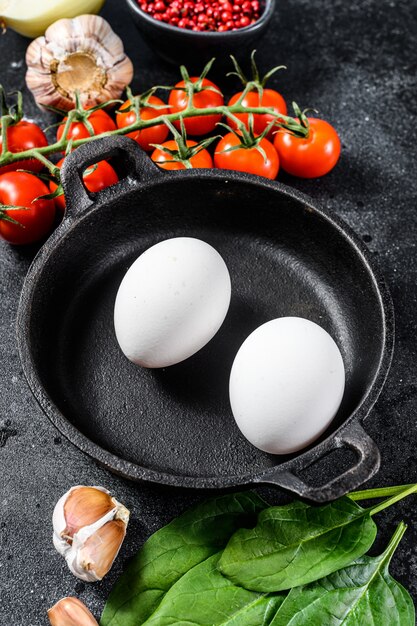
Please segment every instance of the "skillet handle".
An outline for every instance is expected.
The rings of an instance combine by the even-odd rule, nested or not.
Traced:
[[[138,145],[135,141],[130,138],[122,136],[111,136],[97,139],[81,146],[67,156],[61,172],[62,184],[66,200],[66,208],[65,219],[71,219],[93,205],[101,204],[118,198],[138,187],[143,182],[161,175],[161,171]],[[116,185],[107,188],[97,193],[92,193],[87,190],[83,182],[82,175],[86,168],[98,162],[110,158],[118,174],[124,176]]]
[[[310,486],[291,471],[287,470],[280,471],[279,466],[273,474],[267,473],[256,481],[263,484],[273,484],[284,488],[296,493],[300,496],[318,503],[322,503],[338,498],[355,489],[368,480],[378,471],[380,464],[380,450],[358,422],[349,425],[334,437],[330,451],[341,448],[349,448],[357,454],[358,458],[356,464],[326,484],[316,487]],[[329,453],[327,448],[318,458],[315,454],[307,454],[299,464],[295,464],[296,470],[300,471],[313,465]]]

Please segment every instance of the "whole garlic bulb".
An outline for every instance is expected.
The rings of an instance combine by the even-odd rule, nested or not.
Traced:
[[[81,103],[86,108],[120,97],[126,86],[131,82],[133,75],[133,65],[125,53],[122,41],[114,32],[106,20],[97,15],[83,15],[70,19],[59,19],[46,30],[45,35],[34,40],[29,46],[26,53],[26,61],[28,68],[26,75],[26,82],[38,105],[52,106],[61,110],[69,110],[75,107],[75,93],[79,93]]]
[[[51,626],[98,626],[97,622],[89,610],[81,601],[74,597],[66,597],[57,602],[52,608],[48,610],[48,616]]]
[[[112,497],[108,491],[102,487],[74,486],[58,500],[53,513],[53,542],[56,549],[66,560],[68,567],[75,576],[87,582],[94,582],[102,579],[110,569],[119,551],[124,539],[129,518],[129,512],[125,507]]]

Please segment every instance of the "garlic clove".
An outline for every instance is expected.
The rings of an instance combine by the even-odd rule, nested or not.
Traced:
[[[39,37],[30,44],[26,53],[27,70],[26,79],[27,85],[39,105],[53,106],[63,110],[69,110],[74,107],[75,93],[79,92],[81,102],[84,107],[90,107],[108,100],[118,98],[133,78],[133,65],[124,52],[123,43],[103,18],[95,15],[82,15],[76,18],[58,20],[47,29],[44,37]]]
[[[1,18],[6,27],[8,27],[25,36],[33,38],[44,34],[46,29],[55,21],[62,18],[73,18],[80,14],[91,13],[98,13],[104,4],[104,0],[56,0],[0,0],[0,12]]]
[[[101,487],[74,486],[58,500],[53,513],[53,538],[54,546],[60,554],[65,555],[72,543],[74,535],[86,526],[90,526],[108,514],[110,514],[109,519],[112,519],[117,508],[117,501],[112,498],[107,490]]]
[[[101,527],[93,534],[89,537],[80,549],[76,551],[72,551],[67,560],[68,566],[75,576],[87,582],[93,582],[101,580],[108,572],[111,568],[118,554],[126,534],[126,524],[121,520],[111,520]]]
[[[57,602],[52,608],[48,610],[48,616],[51,626],[98,626],[97,622],[89,610],[81,601],[74,597],[66,597]]]
[[[68,566],[74,575],[86,581],[91,582],[101,580],[111,567],[119,551],[124,539],[129,518],[129,511],[102,487],[90,487],[78,485],[72,488],[60,498],[55,507],[53,515],[53,540],[55,548],[66,559]]]
[[[72,538],[82,528],[92,524],[114,509],[116,505],[114,500],[110,495],[108,491],[101,488],[84,486],[79,487],[71,490],[66,499],[63,508],[64,515],[66,526],[62,534]]]

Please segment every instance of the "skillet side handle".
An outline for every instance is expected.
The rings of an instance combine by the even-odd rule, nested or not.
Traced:
[[[257,482],[277,485],[296,493],[302,497],[318,503],[324,503],[338,498],[357,488],[376,474],[380,465],[380,452],[375,443],[358,422],[346,427],[342,432],[335,436],[330,452],[339,448],[348,448],[354,451],[358,457],[357,463],[337,477],[319,487],[312,487],[290,471],[286,470],[280,472],[278,467],[274,474],[261,477]],[[297,470],[301,470],[313,465],[330,451],[327,451],[318,457],[307,458],[307,461],[297,466]]]
[[[150,179],[161,175],[161,171],[135,141],[130,138],[122,136],[112,136],[97,139],[81,146],[67,156],[61,171],[61,176],[66,202],[65,219],[71,219],[93,205],[101,204],[110,200],[114,200],[128,193]],[[121,180],[116,184],[97,193],[92,193],[87,190],[83,182],[83,172],[90,166],[102,160],[110,159]]]

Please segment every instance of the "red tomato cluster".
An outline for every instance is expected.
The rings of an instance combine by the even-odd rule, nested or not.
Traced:
[[[226,134],[217,144],[214,151],[214,167],[242,171],[270,178],[275,180],[280,167],[286,172],[295,176],[306,178],[320,177],[329,172],[336,164],[340,155],[341,147],[339,138],[334,128],[325,121],[317,118],[306,118],[310,129],[305,137],[299,137],[288,131],[272,127],[254,146],[239,145],[241,140],[232,132]],[[243,98],[241,104],[246,107],[255,107],[264,106],[272,109],[279,115],[287,116],[287,107],[284,99],[280,93],[274,90],[263,88],[261,96],[258,90],[249,91]],[[223,105],[224,101],[221,91],[213,82],[205,78],[200,82],[203,89],[194,94],[193,105],[198,108],[218,107]],[[212,132],[221,119],[221,115],[208,115],[191,117],[183,120],[187,135],[202,136]],[[185,81],[179,81],[170,93],[168,102],[171,112],[180,112],[188,106],[188,97]],[[172,155],[158,148],[150,157],[165,169],[184,169],[185,165],[173,159]],[[260,136],[274,120],[274,116],[269,114],[254,114],[253,119],[253,131],[255,138]],[[193,167],[210,167],[211,156],[207,150],[202,150],[199,159],[195,156],[189,161]],[[234,116],[248,128],[249,124],[249,114],[243,113]],[[230,98],[228,106],[235,105],[242,96],[241,90]],[[172,151],[175,147],[175,141],[171,140],[161,146]],[[228,124],[239,134],[238,123],[231,119]],[[189,80],[194,84],[201,79],[192,76]],[[155,140],[148,143],[161,143]],[[179,123],[175,123],[176,128],[180,127]]]
[[[324,120],[306,117],[296,108],[297,119],[286,120],[289,129],[273,126],[274,115],[241,113],[226,119],[230,131],[220,138],[213,137],[214,149],[206,150],[211,139],[205,139],[201,143],[188,139],[187,135],[203,137],[214,132],[222,118],[221,114],[195,115],[168,126],[163,123],[126,133],[145,150],[151,152],[151,159],[164,169],[171,170],[188,167],[236,170],[275,179],[280,168],[292,175],[305,178],[319,177],[329,172],[337,163],[341,149],[340,140],[334,128]],[[44,165],[35,158],[4,166],[0,170],[0,236],[13,244],[24,244],[40,240],[51,230],[55,217],[55,206],[61,216],[65,209],[65,196],[59,194],[58,184],[52,179],[48,186],[36,175]],[[70,123],[66,139],[77,140],[128,127],[136,122],[138,117],[142,120],[152,120],[160,116],[183,111],[189,106],[190,84],[194,89],[192,104],[197,110],[224,106],[224,97],[217,85],[205,77],[208,66],[201,77],[184,77],[170,92],[168,104],[154,95],[126,100],[116,114],[116,121],[103,109],[81,112],[79,120]],[[259,83],[253,81],[251,90],[234,94],[227,103],[232,106],[239,102],[244,107],[269,107],[278,115],[287,116],[286,102],[276,90],[256,87]],[[20,119],[7,128],[8,150],[17,153],[25,150],[47,146],[47,139],[38,125]],[[83,175],[86,188],[94,194],[118,182],[118,175],[109,163],[102,161],[86,170]],[[57,131],[57,141],[61,140],[67,118],[64,118]],[[56,167],[60,169],[65,159],[61,158]],[[244,6],[246,2],[241,1],[236,6]],[[42,197],[55,194],[54,199]],[[34,173],[14,171],[24,169]],[[168,138],[170,128],[174,137]]]
[[[259,0],[215,0],[211,1],[193,0],[138,0],[138,4],[143,11],[149,14],[155,19],[180,28],[196,31],[213,31],[222,32],[236,30],[246,27],[256,22],[260,16],[260,5]]]
[[[22,244],[31,243],[40,239],[51,230],[54,219],[55,209],[53,200],[37,199],[49,193],[47,186],[37,177],[29,173],[15,171],[19,169],[28,170],[32,172],[39,172],[43,166],[41,162],[35,159],[30,159],[17,162],[0,168],[0,237],[14,244]],[[7,128],[7,145],[9,151],[17,153],[36,148],[41,148],[48,145],[47,138],[39,126],[26,120],[21,120]],[[0,150],[3,140],[0,136]],[[1,207],[17,207],[15,208],[5,209]]]
[[[0,169],[0,236],[10,243],[19,245],[34,243],[44,238],[51,231],[55,218],[56,210],[62,215],[65,210],[65,195],[58,195],[53,200],[42,197],[56,192],[58,185],[52,181],[47,185],[35,175],[43,168],[43,164],[35,159],[16,162]],[[25,150],[47,146],[47,140],[42,130],[36,124],[22,120],[7,128],[8,149],[12,152],[21,152]],[[89,137],[92,129],[94,136],[117,128],[112,118],[104,110],[98,110],[91,113],[88,118],[88,126],[82,122],[75,122],[70,125],[68,139],[76,140]],[[102,161],[87,169],[83,176],[86,187],[90,192],[97,192],[118,182],[117,174],[108,162]],[[61,140],[64,126],[59,125],[56,139]],[[57,163],[58,169],[62,166],[64,158]],[[24,169],[34,173],[14,171]]]

